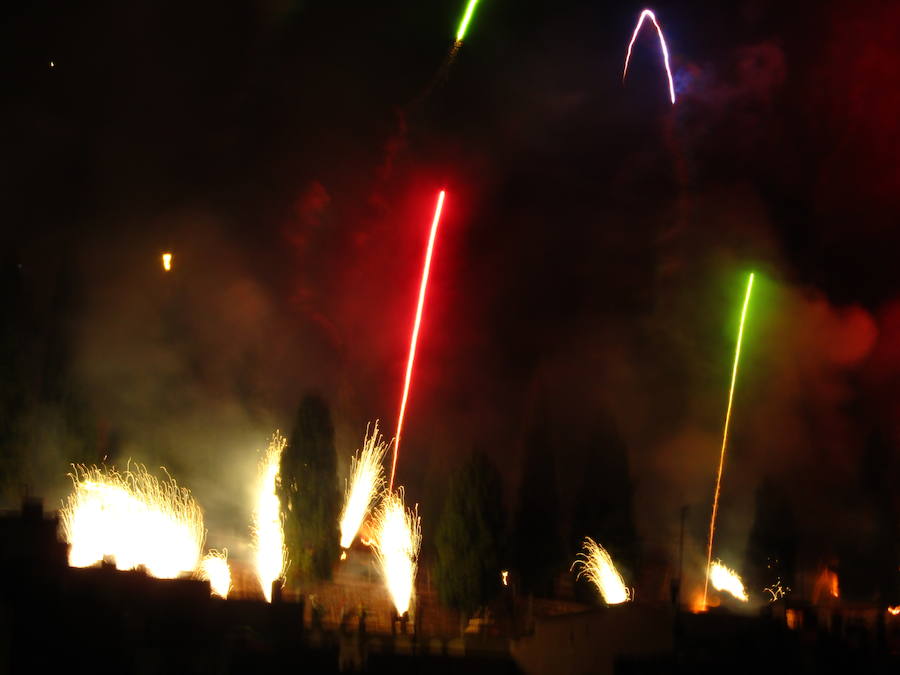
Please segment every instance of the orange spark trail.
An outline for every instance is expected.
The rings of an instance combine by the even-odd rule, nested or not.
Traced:
[[[641,14],[628,47],[623,73],[623,84],[626,77],[633,46],[639,33],[645,18],[649,18],[654,25],[657,31],[664,59],[664,64],[668,79],[668,83],[671,103],[674,105],[676,99],[674,89],[674,85],[669,60],[669,56],[667,46],[660,26],[654,14],[650,9],[644,9]]]
[[[403,392],[398,419],[397,431],[395,437],[389,491],[392,490],[395,474],[404,417],[408,396],[421,321],[434,245],[446,192],[442,190],[439,195],[426,252],[416,314],[411,339],[410,348]]]

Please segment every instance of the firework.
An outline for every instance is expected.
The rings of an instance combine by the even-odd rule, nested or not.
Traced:
[[[403,491],[401,487],[398,491],[386,492],[379,507],[374,514],[374,533],[373,550],[387,588],[397,612],[401,616],[408,611],[413,598],[418,555],[421,542],[420,519],[416,510],[405,508]]]
[[[782,586],[781,578],[778,578],[775,583],[771,586],[765,588],[762,590],[770,595],[770,602],[774,602],[785,597],[787,593],[791,591],[790,587]]]
[[[350,475],[346,490],[343,510],[340,519],[341,547],[345,549],[349,548],[384,485],[383,467],[382,465],[388,446],[379,433],[377,421],[370,436],[368,427],[363,446],[352,460]]]
[[[394,448],[389,486],[389,490],[393,489],[394,479],[404,417],[412,374],[418,338],[435,240],[445,197],[445,191],[441,190],[439,194],[427,246],[416,313],[412,333],[404,386],[398,418],[397,430],[394,442]]]
[[[896,605],[898,606],[891,606],[887,608],[887,610],[892,616],[896,616],[900,615],[900,605]]]
[[[609,605],[618,604],[631,600],[630,590],[625,585],[624,580],[616,568],[610,555],[604,548],[589,537],[586,537],[583,546],[584,551],[578,555],[578,559],[574,562],[571,569],[579,568],[576,579],[583,576],[596,585],[603,599]]]
[[[162,254],[161,259],[162,257],[162,263],[163,269],[167,272],[171,270],[172,266],[172,261],[173,257],[172,253],[167,252]]]
[[[469,0],[466,10],[458,28],[456,39],[458,43],[463,41],[476,6],[479,0]]]
[[[648,17],[656,28],[663,56],[665,69],[667,74],[670,97],[671,103],[674,105],[676,99],[674,89],[674,85],[669,60],[669,56],[667,46],[660,26],[653,12],[648,9],[644,9],[641,14],[632,36],[631,40],[628,46],[623,73],[623,83],[627,75],[627,72],[634,44],[645,19]]]
[[[728,568],[719,561],[712,562],[709,579],[715,590],[727,592],[737,599],[743,602],[748,602],[749,598],[745,591],[743,582],[739,576],[732,570]],[[704,598],[704,606],[707,601]]]
[[[271,602],[273,582],[282,578],[287,564],[287,555],[284,543],[283,523],[280,501],[276,491],[279,474],[281,456],[287,442],[276,430],[260,460],[252,530],[255,570],[266,601]]]
[[[69,543],[69,564],[74,567],[87,567],[111,557],[119,570],[128,570],[143,566],[152,577],[171,578],[195,571],[201,555],[205,534],[201,509],[186,488],[179,487],[173,478],[161,481],[150,475],[142,465],[129,466],[123,474],[110,467],[74,465],[71,475],[74,488],[59,511],[63,538]]]
[[[231,574],[227,559],[227,549],[224,549],[220,552],[212,548],[203,559],[198,570],[198,577],[203,580],[209,581],[212,594],[216,595],[226,599],[231,588]]]
[[[734,395],[737,378],[743,333],[755,275],[752,272],[749,276],[741,314],[730,385],[723,432],[723,438],[720,453],[709,532],[708,543],[707,570],[703,598],[704,606],[706,605],[712,560],[712,551],[722,476]]]

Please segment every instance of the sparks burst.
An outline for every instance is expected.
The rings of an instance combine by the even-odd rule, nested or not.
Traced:
[[[374,532],[373,551],[398,615],[402,615],[407,612],[413,599],[418,556],[421,542],[420,519],[415,509],[405,508],[403,489],[386,493],[374,515]]]
[[[340,520],[341,539],[340,546],[345,549],[350,547],[362,524],[384,486],[383,461],[389,446],[379,434],[379,429],[377,421],[370,436],[368,427],[363,446],[352,460],[350,475],[345,495],[344,505]]]
[[[74,567],[88,567],[108,557],[114,559],[117,569],[128,570],[143,566],[152,577],[174,578],[183,573],[192,573],[198,565],[205,537],[202,512],[188,489],[179,487],[174,479],[160,481],[139,464],[120,474],[115,468],[75,465],[71,475],[75,489],[63,503],[60,513],[61,527],[65,539],[70,545],[69,564]]]
[[[280,458],[288,441],[278,432],[274,433],[260,461],[252,529],[255,571],[266,601],[271,602],[273,582],[282,578],[287,564],[287,555],[284,543],[283,522],[280,501],[276,491],[280,468]]]
[[[790,588],[782,585],[780,577],[772,586],[766,587],[762,590],[770,595],[770,602],[774,602],[786,596],[791,590]]]
[[[227,548],[220,551],[212,548],[203,559],[198,570],[198,577],[203,580],[209,581],[212,594],[216,595],[226,599],[231,588],[231,574],[227,559]]]
[[[575,579],[583,576],[596,585],[605,602],[610,605],[623,603],[631,599],[630,591],[626,586],[622,577],[616,568],[610,555],[604,548],[589,537],[586,537],[583,546],[584,550],[573,564],[571,569],[579,568]]]
[[[671,103],[674,105],[676,99],[674,89],[674,84],[669,61],[669,56],[667,46],[660,26],[653,12],[649,8],[642,11],[628,47],[623,72],[623,83],[626,77],[633,47],[645,19],[649,19],[656,28],[664,60],[664,64],[667,76]]]
[[[710,571],[709,580],[714,589],[728,593],[737,599],[743,602],[748,602],[749,598],[745,590],[742,579],[735,572],[724,565],[719,560],[712,563]]]

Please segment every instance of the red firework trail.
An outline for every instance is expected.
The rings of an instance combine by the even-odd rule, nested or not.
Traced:
[[[411,380],[417,344],[427,287],[434,245],[446,192],[442,190],[439,195],[428,242],[419,294],[416,314],[412,333],[404,386],[398,418],[397,430],[395,437],[389,490],[392,490],[395,474],[402,428]]]
[[[664,59],[664,64],[668,79],[669,90],[671,103],[674,105],[676,98],[675,99],[674,85],[669,62],[669,56],[667,46],[660,26],[653,12],[649,9],[644,9],[641,14],[628,47],[623,73],[623,83],[627,75],[628,66],[631,56],[633,46],[642,26],[645,18],[649,18],[654,25],[657,31]]]

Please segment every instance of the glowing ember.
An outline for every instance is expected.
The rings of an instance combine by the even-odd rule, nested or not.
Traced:
[[[458,30],[456,38],[457,42],[461,42],[464,38],[478,1],[479,0],[469,0],[466,10],[458,28]]]
[[[276,486],[279,475],[281,455],[288,441],[275,431],[266,450],[260,460],[252,530],[255,571],[266,600],[271,603],[273,582],[282,578],[287,564],[287,555],[284,543],[283,523],[280,501],[276,492]]]
[[[100,562],[105,558],[112,558],[119,570],[128,570],[143,566],[152,577],[171,578],[195,571],[201,555],[205,534],[201,510],[187,489],[179,487],[170,476],[167,481],[159,481],[139,465],[120,474],[113,468],[76,465],[71,476],[75,489],[64,502],[60,512],[61,528],[65,539],[70,545],[69,564],[74,567],[86,567]]]
[[[402,487],[397,491],[386,493],[374,516],[374,524],[375,538],[373,544],[373,550],[387,588],[398,614],[402,616],[409,608],[413,597],[419,550],[421,542],[420,519],[416,510],[405,509]]]
[[[384,481],[382,462],[389,446],[379,434],[377,421],[371,434],[367,431],[363,446],[352,460],[350,476],[345,495],[345,501],[340,521],[341,540],[340,544],[343,549],[349,548],[357,534],[365,518],[383,487]]]
[[[743,582],[739,576],[732,570],[723,565],[720,561],[715,561],[711,567],[709,579],[714,589],[726,592],[742,602],[748,602],[749,598],[745,591]]]
[[[442,190],[439,194],[438,201],[434,215],[427,247],[416,313],[411,340],[404,387],[398,419],[397,432],[395,437],[393,458],[389,486],[389,490],[393,489],[396,466],[404,417],[412,374],[415,355],[422,315],[434,245],[446,192]]]
[[[509,574],[508,570],[502,570],[501,573],[501,577],[502,585],[504,586],[508,586],[508,574]]]
[[[219,551],[212,549],[207,554],[201,562],[198,572],[198,578],[209,581],[212,594],[226,599],[231,588],[231,574],[227,559],[227,550]]]
[[[170,271],[172,266],[172,262],[173,256],[171,253],[167,252],[162,254],[162,263],[164,271]]]
[[[676,99],[674,89],[673,79],[669,62],[669,56],[667,46],[660,26],[653,12],[648,9],[644,9],[641,14],[632,36],[631,40],[628,46],[623,73],[623,83],[627,75],[627,72],[632,52],[633,46],[639,33],[645,18],[649,18],[656,28],[658,35],[664,60],[664,64],[668,79],[669,90],[671,103],[674,105]]]
[[[737,340],[725,419],[714,496],[708,539],[707,564],[707,571],[703,596],[705,605],[707,600],[712,560],[712,553],[716,519],[719,501],[720,490],[732,410],[735,387],[737,379],[743,333],[755,275],[751,273],[749,277],[742,309]]]
[[[609,554],[604,548],[589,537],[586,537],[583,546],[584,550],[573,564],[571,569],[580,568],[575,579],[583,576],[596,585],[605,602],[610,605],[622,603],[631,600],[631,595]]]

